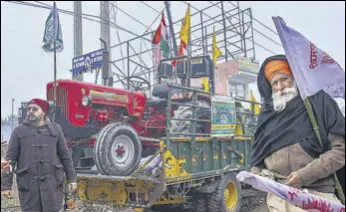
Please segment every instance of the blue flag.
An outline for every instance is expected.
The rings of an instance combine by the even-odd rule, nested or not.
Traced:
[[[63,44],[62,33],[59,18],[58,11],[56,7],[56,3],[54,1],[54,5],[46,21],[44,34],[43,41],[44,45],[42,47],[44,51],[49,52],[53,52],[54,50],[54,41],[55,43],[56,51],[60,53],[63,49]]]
[[[333,98],[341,98],[345,99],[345,72],[338,63],[325,52],[318,48],[317,46],[291,27],[288,27],[281,17],[272,17],[281,40],[285,53],[294,76],[302,98],[305,99],[308,97],[313,95],[321,90],[323,90],[329,94]]]

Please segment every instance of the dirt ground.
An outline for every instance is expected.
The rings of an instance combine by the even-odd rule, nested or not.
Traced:
[[[266,193],[261,192],[251,188],[244,188],[242,191],[242,203],[241,208],[239,212],[268,212],[265,201]],[[112,212],[115,211],[108,208],[96,208],[98,209],[94,211],[97,212]],[[135,210],[131,209],[128,209],[119,211],[117,212],[132,212]],[[189,210],[185,210],[179,209],[177,208],[176,212],[190,212]],[[87,211],[79,210],[79,212],[83,211],[84,212],[95,212],[93,211]]]
[[[268,212],[265,201],[265,198],[266,194],[262,192],[252,189],[243,189],[242,194],[242,204],[241,208],[239,212]],[[113,212],[115,211],[107,207],[102,207],[102,206],[95,208],[97,210],[88,210],[77,204],[78,208],[75,212]],[[1,211],[4,212],[19,212],[19,208],[3,209],[2,207]],[[133,212],[133,209],[127,209],[125,210],[117,211],[119,212]],[[178,212],[186,212],[183,210],[175,211]]]
[[[242,204],[240,212],[268,212],[268,211],[265,200],[266,198],[266,193],[250,188],[251,189],[244,189],[242,192],[243,197],[242,198]]]

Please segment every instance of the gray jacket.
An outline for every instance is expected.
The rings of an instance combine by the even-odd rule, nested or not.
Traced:
[[[39,212],[43,211],[46,212],[56,211],[62,209],[64,173],[69,182],[76,182],[76,176],[71,156],[64,137],[61,127],[55,123],[47,120],[44,126],[40,127],[35,127],[26,123],[15,128],[11,136],[8,149],[6,156],[6,160],[11,160],[12,167],[16,167],[14,171],[16,175],[20,201],[22,211]],[[10,190],[12,186],[13,174],[2,175],[1,186],[1,190]]]

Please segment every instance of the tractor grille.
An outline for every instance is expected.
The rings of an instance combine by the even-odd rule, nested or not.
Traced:
[[[57,87],[57,106],[59,106],[61,108],[62,112],[67,119],[69,114],[68,107],[68,91],[63,87]],[[48,100],[54,100],[54,87],[53,87],[48,90]]]

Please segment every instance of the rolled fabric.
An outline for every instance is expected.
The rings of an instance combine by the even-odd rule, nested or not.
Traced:
[[[143,168],[143,171],[147,171],[147,172],[151,171],[159,165],[161,160],[160,159],[160,154],[159,154]],[[153,155],[151,155],[149,156],[141,159],[140,166],[141,166],[147,162]]]
[[[242,171],[237,175],[237,180],[243,183],[251,185],[254,189],[260,190],[267,193],[271,193],[277,196],[295,206],[303,209],[307,211],[316,212],[345,212],[345,206],[341,204],[335,203],[321,197],[314,195],[310,193],[306,189],[302,190],[294,188],[260,176],[250,173],[252,172]]]

